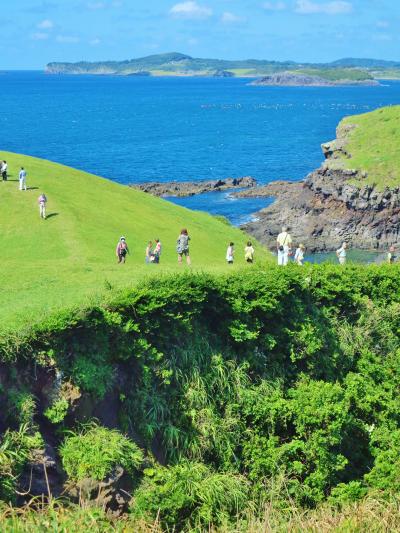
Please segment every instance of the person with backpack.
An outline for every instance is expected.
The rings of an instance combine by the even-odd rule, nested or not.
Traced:
[[[253,263],[254,259],[254,255],[255,251],[251,241],[248,241],[246,246],[244,250],[245,252],[245,259],[247,263]]]
[[[129,254],[129,249],[124,236],[122,236],[119,241],[117,245],[116,251],[116,255],[118,259],[118,264],[125,263],[126,261],[126,255]]]
[[[27,190],[26,182],[26,178],[27,174],[24,168],[25,167],[21,167],[19,174],[19,190]]]
[[[159,239],[155,239],[156,246],[155,247],[153,252],[154,262],[154,263],[159,264],[160,260],[161,250],[162,252],[162,247],[161,243]]]
[[[184,255],[186,258],[187,264],[190,265],[191,261],[189,253],[189,245],[190,237],[186,228],[182,229],[179,236],[177,240],[177,244],[176,249],[178,256],[178,263],[182,265],[182,259]]]
[[[39,209],[40,217],[44,219],[46,219],[46,208],[47,198],[45,194],[43,193],[42,192],[38,199]]]
[[[276,244],[277,248],[278,258],[278,266],[286,266],[288,263],[288,259],[290,254],[292,241],[291,235],[288,233],[286,225],[282,227],[282,232],[278,235]]]

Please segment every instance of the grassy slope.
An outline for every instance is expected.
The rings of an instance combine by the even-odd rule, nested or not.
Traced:
[[[368,177],[362,180],[362,184],[376,185],[378,189],[382,190],[386,187],[398,187],[400,183],[400,106],[394,106],[379,109],[370,113],[345,118],[340,124],[339,129],[352,124],[358,126],[348,134],[348,142],[345,150],[352,155],[351,160],[344,160],[346,167],[368,172]]]
[[[0,329],[8,329],[38,320],[44,314],[61,307],[79,304],[106,291],[106,286],[119,287],[131,285],[147,276],[172,271],[184,271],[187,267],[177,265],[175,242],[181,227],[188,227],[192,240],[191,253],[194,269],[226,271],[225,253],[228,240],[234,240],[237,252],[237,265],[243,264],[243,249],[246,236],[239,230],[223,223],[205,213],[191,211],[135,190],[74,169],[43,160],[0,151],[0,158],[9,162],[10,182],[0,182],[0,195],[2,206],[0,213],[0,255],[1,259],[0,282]],[[160,265],[145,265],[144,252],[147,241],[159,237],[163,244],[163,253]],[[116,265],[115,248],[121,234],[126,236],[132,254],[125,265]],[[48,214],[57,214],[44,221],[39,218],[37,199],[41,191],[46,193],[48,200]],[[38,187],[21,193],[18,189],[17,173],[22,164],[28,172],[27,187]],[[266,252],[259,248],[258,257],[266,257]]]

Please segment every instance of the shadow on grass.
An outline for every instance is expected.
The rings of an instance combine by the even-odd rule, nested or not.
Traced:
[[[53,212],[55,213],[51,213],[46,215],[46,219],[48,219],[59,215],[59,213]]]

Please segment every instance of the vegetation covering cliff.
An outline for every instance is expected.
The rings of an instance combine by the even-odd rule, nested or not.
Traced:
[[[375,66],[379,66],[380,77],[384,77],[385,70],[390,69],[390,77],[396,77],[395,73],[398,68],[400,78],[400,64],[379,62],[360,60],[351,60],[350,65],[346,60],[323,64],[302,64],[290,61],[282,62],[267,60],[228,60],[195,58],[181,53],[168,53],[121,61],[108,61],[92,62],[84,61],[73,63],[52,62],[47,65],[46,72],[53,74],[93,74],[102,75],[106,74],[123,75],[181,76],[254,77],[264,76],[287,71],[315,76],[331,82],[348,81],[360,83],[373,81],[375,76],[374,71]]]
[[[152,280],[137,289],[116,294],[108,303],[53,316],[22,338],[4,337],[0,349],[0,401],[5,408],[0,411],[0,498],[5,502],[23,503],[35,495],[54,498],[63,493],[63,500],[37,512],[16,513],[3,505],[2,531],[31,531],[34,525],[50,523],[59,530],[77,531],[88,523],[92,531],[105,531],[112,526],[121,531],[177,530],[208,531],[212,524],[224,531],[287,531],[288,526],[328,531],[343,522],[340,531],[379,530],[382,520],[395,531],[398,525],[400,434],[398,383],[400,379],[400,272],[398,267],[298,267],[285,268],[253,269],[222,277],[200,274]],[[104,508],[126,516],[119,521],[103,515]]]

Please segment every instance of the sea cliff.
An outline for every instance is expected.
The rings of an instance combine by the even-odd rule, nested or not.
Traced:
[[[325,161],[319,169],[309,174],[303,182],[275,182],[266,186],[236,193],[237,197],[273,196],[277,199],[273,204],[257,213],[255,220],[242,227],[269,247],[274,248],[277,236],[282,225],[288,225],[295,242],[304,242],[309,251],[327,251],[336,249],[344,240],[353,248],[384,250],[398,243],[400,228],[400,185],[395,163],[398,156],[395,143],[391,149],[391,138],[397,131],[392,124],[399,123],[400,107],[394,107],[351,119],[347,119],[338,127],[336,140],[322,145]],[[368,155],[365,165],[371,160],[375,162],[367,171],[354,164],[361,159],[360,155]],[[378,174],[385,162],[388,174],[385,179]],[[365,117],[367,117],[369,128],[371,120],[375,128],[367,129]],[[376,131],[381,131],[381,137],[376,138]],[[388,166],[388,160],[393,162],[392,167]]]

